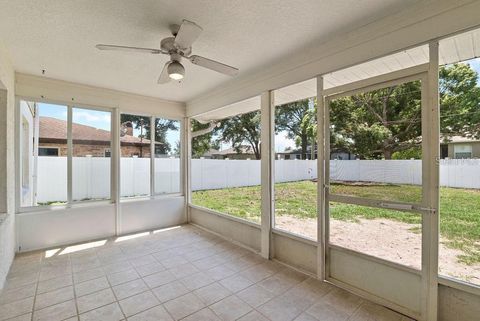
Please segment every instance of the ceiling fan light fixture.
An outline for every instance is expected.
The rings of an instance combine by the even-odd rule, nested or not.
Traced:
[[[185,74],[185,69],[181,63],[177,61],[173,61],[168,65],[167,70],[169,77],[174,80],[178,80],[176,81],[183,79]]]

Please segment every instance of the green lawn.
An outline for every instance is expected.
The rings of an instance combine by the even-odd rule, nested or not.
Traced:
[[[441,235],[449,240],[449,246],[463,250],[465,254],[459,259],[469,264],[480,262],[480,190],[474,190],[447,188],[441,188],[440,231]],[[193,204],[257,222],[260,222],[260,186],[201,191],[194,192],[192,198]],[[316,182],[307,181],[275,184],[276,214],[281,215],[285,214],[301,218],[316,218]],[[420,186],[404,185],[354,185],[332,184],[332,193],[377,199],[410,202],[419,202],[421,198],[421,190]],[[342,220],[356,220],[360,218],[372,219],[377,218],[385,218],[418,225],[421,221],[420,215],[384,209],[364,207],[340,203],[332,203],[330,209],[332,218]]]

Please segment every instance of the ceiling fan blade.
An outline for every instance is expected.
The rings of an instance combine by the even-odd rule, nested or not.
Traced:
[[[121,46],[115,45],[97,44],[95,47],[100,50],[111,50],[118,51],[135,52],[148,53],[155,54],[159,54],[164,53],[159,49],[141,48],[137,47]]]
[[[175,38],[175,43],[179,49],[186,49],[190,48],[192,44],[199,36],[203,30],[202,28],[193,22],[184,19],[181,25]]]
[[[170,77],[169,77],[167,68],[170,63],[170,61],[168,61],[164,66],[162,71],[158,79],[157,83],[160,84],[164,84],[169,82],[170,81]]]
[[[187,58],[194,64],[222,73],[230,76],[234,76],[238,74],[239,70],[236,68],[213,60],[196,55],[193,55]]]

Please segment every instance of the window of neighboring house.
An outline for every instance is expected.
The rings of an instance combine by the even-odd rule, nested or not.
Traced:
[[[85,201],[110,199],[110,191],[111,159],[105,155],[105,147],[109,148],[111,145],[111,111],[105,111],[79,108],[72,108],[72,145],[73,151],[72,156],[72,201]]]
[[[41,205],[59,205],[64,204],[68,201],[67,188],[67,156],[51,157],[59,155],[58,148],[38,147],[43,142],[54,140],[67,145],[67,116],[68,106],[31,102],[22,100],[20,103],[20,149],[21,191],[20,204],[25,207]]]
[[[150,116],[127,114],[121,114],[120,125],[120,152],[121,156],[120,167],[121,196],[126,198],[148,196],[151,194],[150,188],[151,158],[150,160],[151,153],[150,140],[151,120]]]
[[[440,147],[441,159],[444,159],[449,157],[448,154],[448,144],[441,144]]]
[[[38,152],[38,156],[59,156],[59,150],[58,148],[50,147],[39,147]]]
[[[472,145],[468,144],[454,144],[454,158],[457,159],[463,159],[472,158]]]
[[[111,157],[111,152],[110,148],[108,148],[104,150],[104,157]]]
[[[180,137],[180,121],[161,118],[155,118],[154,147],[155,156],[154,165],[154,178],[155,194],[179,193],[181,191],[180,172],[181,165],[180,160],[181,148]]]

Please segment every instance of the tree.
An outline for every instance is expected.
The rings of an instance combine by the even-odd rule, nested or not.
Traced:
[[[192,138],[192,157],[199,158],[212,149],[218,149],[219,145],[217,141],[213,139],[213,137],[215,130],[214,131]],[[192,118],[191,124],[191,128],[192,132],[208,128],[210,125],[209,123],[203,124],[193,119]]]
[[[354,95],[332,101],[330,117],[331,125],[331,147],[343,147],[365,159],[390,159],[394,157],[420,156],[422,136],[421,127],[421,85],[419,81],[415,81],[395,86]],[[445,136],[459,135],[466,137],[480,137],[480,89],[477,85],[478,74],[467,64],[454,64],[440,68],[440,87],[441,133]]]
[[[254,154],[256,159],[261,159],[260,150],[260,111],[256,111],[235,116],[221,121],[220,126],[218,130],[219,134],[219,141],[230,143],[237,153],[241,153],[241,149],[246,143],[250,146]]]
[[[331,110],[330,119],[332,126],[333,137],[337,139],[352,152],[361,158],[374,159],[384,158],[391,159],[393,153],[417,146],[421,141],[421,96],[420,83],[417,81],[341,98],[331,102],[330,106]],[[330,141],[333,146],[335,141]]]
[[[167,135],[168,131],[179,131],[178,122],[171,120],[160,118],[155,118],[155,153],[158,154],[168,155],[172,150],[172,146],[168,140]],[[174,153],[178,155],[179,151],[178,152],[174,151]],[[178,142],[174,142],[174,144],[179,144],[179,140]]]
[[[457,135],[472,138],[480,138],[480,87],[477,85],[478,73],[467,64],[460,63],[445,67],[440,69],[439,78],[439,82],[441,117],[441,133],[445,136],[452,135]]]
[[[171,150],[172,147],[168,141],[167,134],[169,130],[179,130],[178,121],[160,118],[156,118],[155,125],[155,131],[156,153],[164,154],[168,154]],[[143,139],[150,140],[151,126],[150,121],[150,117],[146,116],[135,115],[127,114],[121,114],[120,121],[121,124],[128,122],[131,122],[134,129],[140,130],[139,138]],[[143,148],[141,145],[141,155]]]
[[[300,146],[302,154],[302,159],[305,159],[307,154],[307,147],[311,137],[312,132],[310,122],[305,120],[305,117],[312,121],[311,111],[314,107],[310,99],[305,99],[281,105],[276,107],[275,113],[276,127],[275,129],[276,133],[283,131],[287,132],[286,137],[295,141],[298,147]]]

